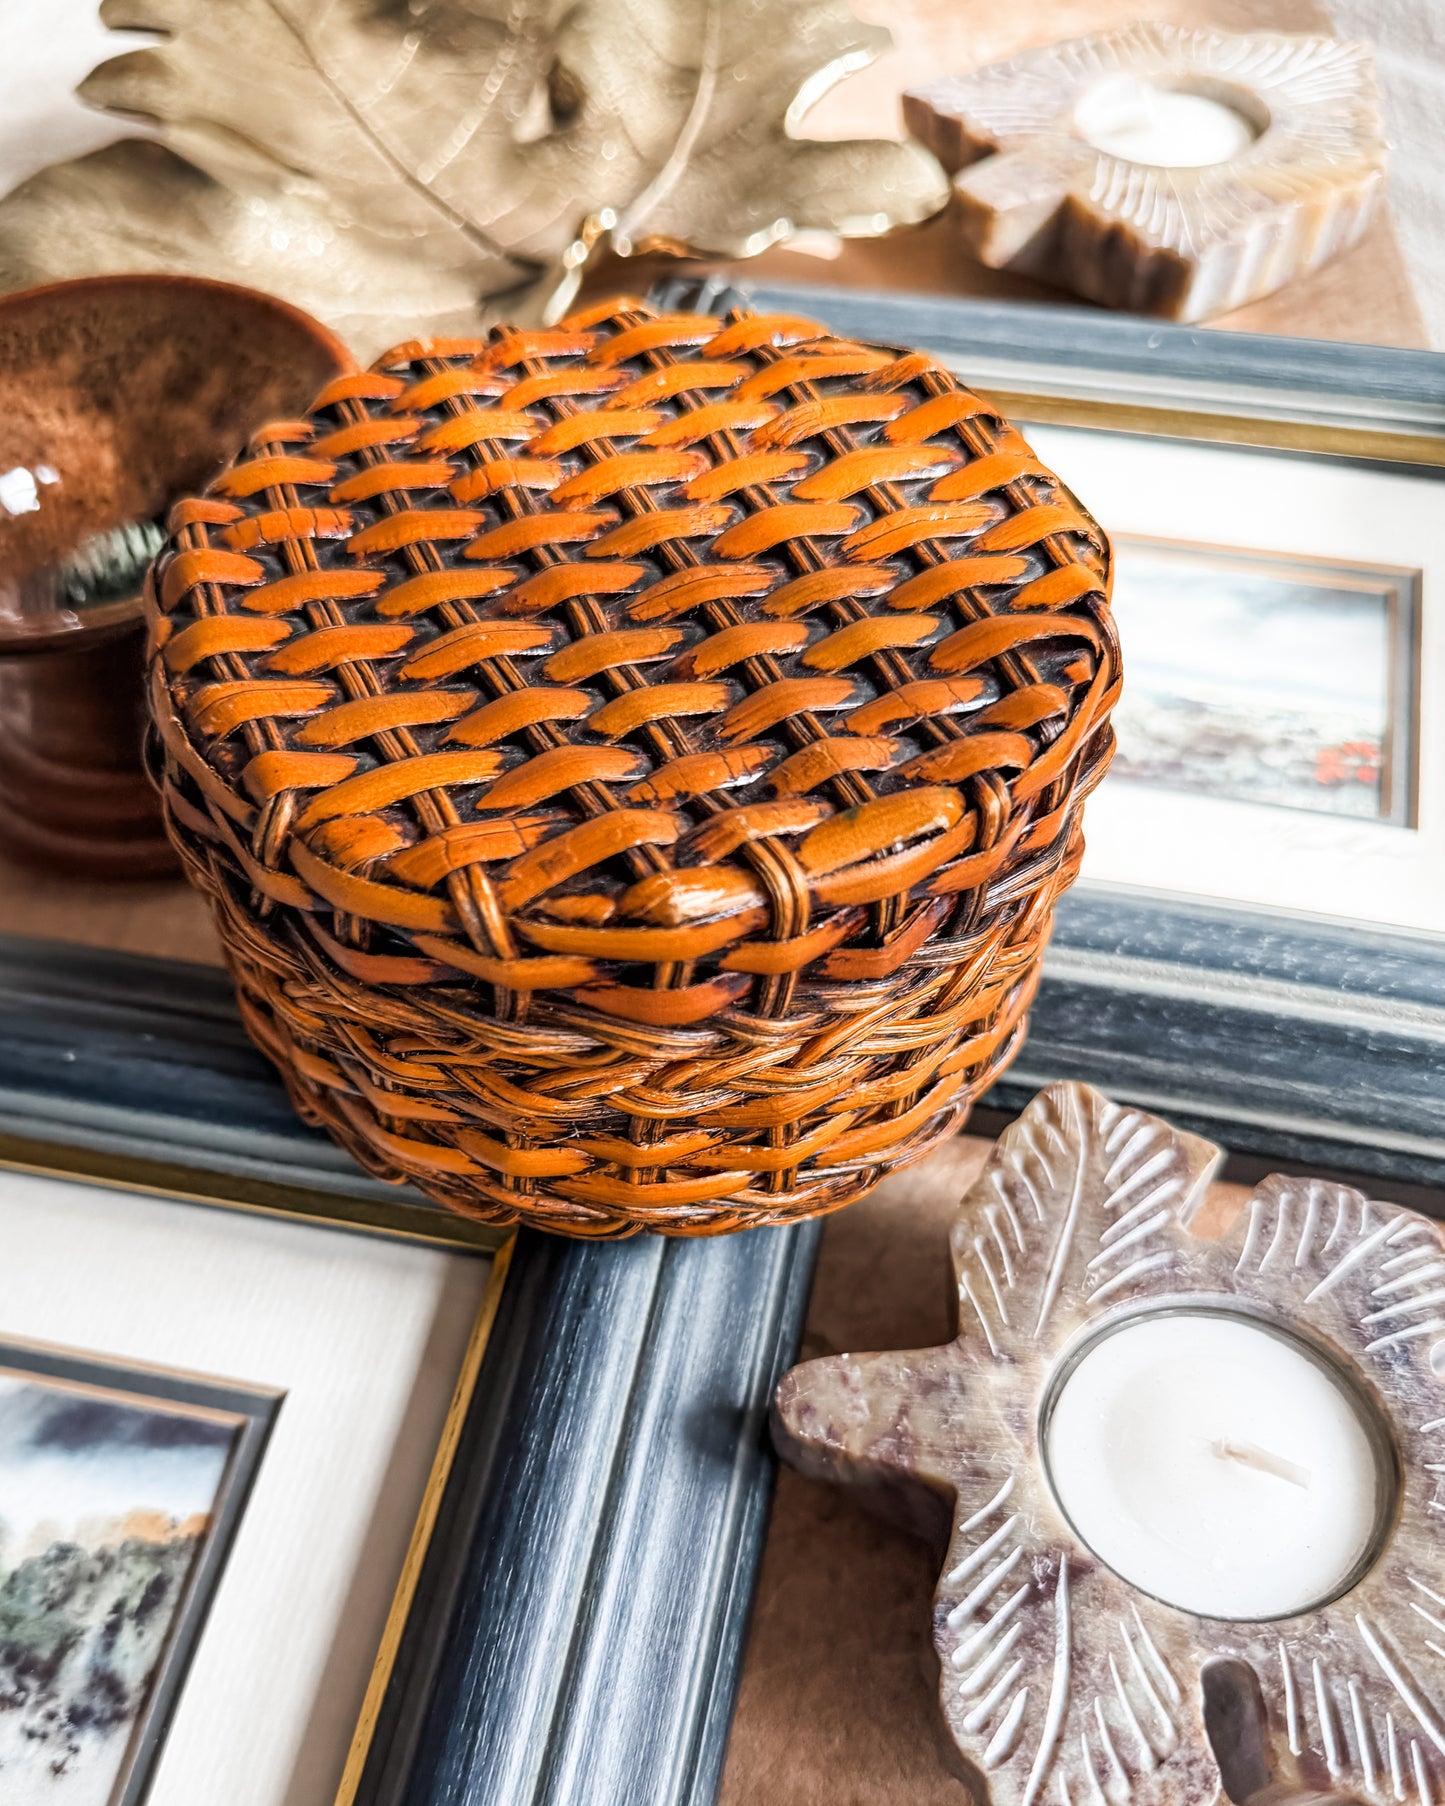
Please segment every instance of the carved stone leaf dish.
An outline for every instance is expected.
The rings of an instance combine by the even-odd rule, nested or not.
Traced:
[[[1445,1798],[1445,1577],[1437,1551],[1445,1427],[1445,1246],[1439,1225],[1333,1182],[1267,1178],[1223,1233],[1201,1206],[1220,1150],[1078,1084],[1045,1090],[1009,1130],[961,1207],[950,1241],[961,1326],[958,1339],[940,1349],[834,1357],[797,1367],[778,1388],[774,1433],[786,1458],[805,1472],[896,1498],[918,1528],[939,1516],[948,1543],[932,1612],[943,1711],[955,1743],[995,1806],[1173,1806],[1214,1800],[1222,1787],[1219,1760],[1207,1729],[1201,1671],[1220,1657],[1246,1663],[1257,1677],[1265,1740],[1244,1798],[1310,1791],[1426,1806]],[[1258,1623],[1201,1619],[1151,1598],[1112,1572],[1073,1534],[1054,1497],[1039,1450],[1040,1402],[1062,1351],[1120,1314],[1162,1301],[1225,1304],[1266,1316],[1333,1355],[1383,1411],[1400,1464],[1395,1515],[1374,1565],[1337,1600],[1298,1616]]]
[[[475,332],[489,297],[509,291],[508,316],[525,319],[529,286],[541,301],[588,216],[609,220],[623,247],[656,239],[715,255],[747,255],[800,227],[869,234],[934,213],[947,199],[947,181],[920,146],[878,141],[808,143],[791,135],[803,103],[887,46],[888,33],[856,22],[844,0],[582,0],[562,13],[538,0],[333,1],[321,8],[289,0],[104,0],[105,23],[164,34],[161,43],[107,61],[81,86],[83,100],[148,125],[160,142],[126,141],[39,173],[0,204],[0,288],[103,272],[159,269],[221,278],[276,292],[338,328],[364,358],[406,334]]]

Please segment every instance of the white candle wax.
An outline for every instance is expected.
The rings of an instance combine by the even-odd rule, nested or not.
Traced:
[[[1367,1552],[1376,1531],[1381,1481],[1375,1450],[1356,1402],[1333,1375],[1300,1346],[1238,1313],[1156,1313],[1139,1316],[1087,1349],[1061,1386],[1046,1427],[1046,1462],[1053,1490],[1076,1533],[1111,1569],[1163,1602],[1206,1617],[1255,1620],[1292,1615],[1335,1597]]]
[[[1252,123],[1234,107],[1205,95],[1161,87],[1131,75],[1105,78],[1090,89],[1074,112],[1075,126],[1092,147],[1133,162],[1162,167],[1199,167],[1224,162],[1248,147],[1257,135]]]

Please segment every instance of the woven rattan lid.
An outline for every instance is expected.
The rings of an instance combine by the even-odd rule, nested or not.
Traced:
[[[1097,526],[991,407],[927,357],[841,341],[790,317],[667,315],[627,301],[547,329],[405,346],[320,395],[310,420],[267,427],[204,499],[180,503],[153,578],[154,694],[172,826],[192,875],[212,896],[252,1032],[285,1072],[298,1102],[376,1170],[413,1180],[470,1214],[599,1235],[649,1226],[699,1233],[843,1204],[944,1134],[1015,1047],[1052,901],[1077,867],[1079,803],[1106,763],[1119,666],[1107,608],[1107,546]]]

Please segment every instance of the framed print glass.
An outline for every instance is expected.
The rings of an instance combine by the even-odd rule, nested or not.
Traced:
[[[137,1806],[146,1796],[172,1708],[239,1522],[281,1395],[240,1388],[163,1370],[123,1365],[40,1344],[0,1343],[0,1794],[14,1806]]]
[[[1130,639],[1130,679],[1112,718],[1119,742],[1111,777],[1252,803],[1414,826],[1421,572],[1415,570],[1118,534],[1114,609]]]

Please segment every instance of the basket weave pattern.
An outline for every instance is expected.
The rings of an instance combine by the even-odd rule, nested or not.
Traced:
[[[1107,764],[1118,673],[1102,533],[991,407],[925,356],[839,341],[790,317],[664,315],[626,301],[547,329],[406,346],[323,392],[309,421],[269,425],[204,498],[178,504],[150,585],[153,697],[169,823],[193,880],[211,897],[249,1030],[283,1073],[298,1106],[378,1174],[410,1180],[465,1215],[592,1236],[717,1232],[843,1206],[947,1135],[1018,1044],[1055,898],[1077,871],[1080,804]]]

